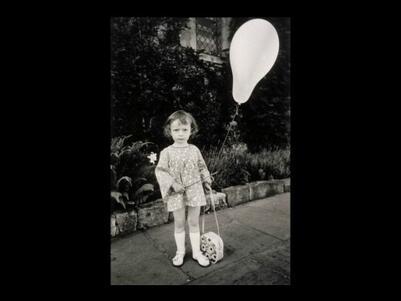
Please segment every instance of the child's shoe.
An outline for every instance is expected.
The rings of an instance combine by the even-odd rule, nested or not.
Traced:
[[[176,254],[174,258],[173,257],[172,262],[173,266],[177,267],[181,267],[183,265],[184,261],[184,259],[185,253],[176,252]]]
[[[197,261],[199,265],[203,267],[207,267],[210,266],[211,263],[209,259],[200,252],[196,255],[193,255],[193,260]]]

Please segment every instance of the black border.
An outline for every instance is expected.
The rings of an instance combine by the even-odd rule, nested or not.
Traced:
[[[41,19],[41,26],[53,27],[50,31],[39,37],[33,35],[29,43],[43,46],[34,59],[40,63],[46,60],[48,64],[43,71],[41,63],[37,67],[46,80],[33,78],[36,86],[46,88],[48,98],[39,98],[40,108],[46,107],[46,122],[42,120],[36,112],[32,118],[39,128],[32,136],[36,138],[45,129],[47,141],[29,140],[38,153],[45,151],[50,167],[35,183],[38,187],[46,187],[46,194],[53,198],[38,210],[47,217],[42,220],[45,232],[36,238],[36,244],[44,242],[49,246],[44,256],[49,265],[43,277],[49,285],[65,283],[87,287],[108,287],[110,283],[110,251],[108,189],[110,121],[109,92],[109,18],[113,15],[131,15],[121,12],[108,14],[84,13],[78,16],[72,15],[65,16],[55,15]],[[292,171],[291,182],[291,284],[288,288],[302,288],[309,285],[318,286],[350,278],[344,270],[339,271],[339,267],[344,267],[344,248],[351,240],[346,234],[345,219],[340,217],[342,212],[347,210],[350,202],[344,195],[352,189],[341,182],[351,161],[342,149],[342,145],[352,142],[352,137],[342,134],[350,130],[349,123],[351,116],[342,117],[343,111],[353,105],[339,91],[345,76],[342,62],[341,47],[332,40],[333,33],[347,31],[346,26],[334,27],[325,15],[296,15],[286,12],[271,15],[291,17],[291,87],[292,91],[291,120]],[[168,10],[145,15],[178,15],[182,13]],[[215,16],[238,16],[238,12],[233,14],[227,10],[220,15],[217,10]],[[258,16],[245,10],[240,15]],[[189,16],[204,15],[199,11]],[[137,10],[135,15],[142,15]]]

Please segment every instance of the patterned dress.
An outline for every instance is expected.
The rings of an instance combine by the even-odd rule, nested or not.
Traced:
[[[202,206],[206,205],[206,199],[202,183],[205,182],[211,184],[211,177],[204,160],[200,151],[195,145],[189,144],[188,146],[182,147],[178,147],[171,145],[162,150],[160,154],[160,158],[157,166],[155,170],[156,177],[159,184],[163,200],[167,205],[168,212],[177,210],[187,206]],[[175,193],[171,186],[174,181],[183,185],[185,188],[185,193]]]

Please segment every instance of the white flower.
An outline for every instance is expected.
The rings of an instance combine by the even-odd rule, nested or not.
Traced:
[[[149,158],[150,163],[152,164],[156,163],[154,162],[157,161],[157,154],[153,152],[148,156],[146,157]]]

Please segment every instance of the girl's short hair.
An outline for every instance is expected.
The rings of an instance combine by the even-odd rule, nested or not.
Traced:
[[[167,119],[164,125],[164,135],[169,138],[171,138],[171,130],[170,126],[173,121],[178,120],[183,124],[185,124],[185,125],[189,122],[191,126],[191,137],[192,137],[197,133],[199,129],[195,119],[194,118],[191,114],[182,110],[178,110],[170,115]]]

